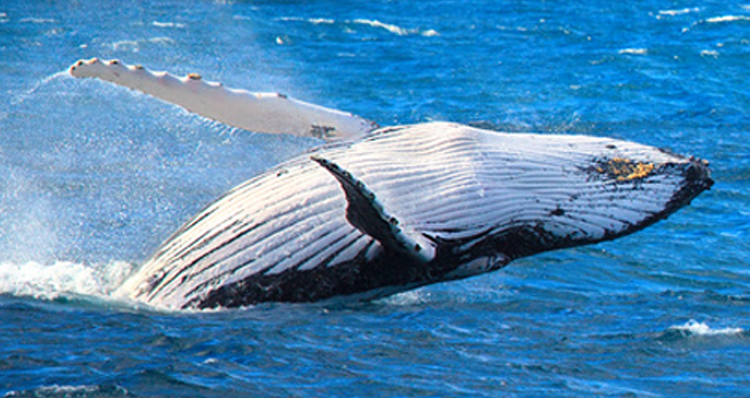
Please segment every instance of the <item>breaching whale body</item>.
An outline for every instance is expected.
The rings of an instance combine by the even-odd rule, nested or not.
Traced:
[[[202,210],[167,240],[117,292],[153,306],[173,309],[235,307],[267,302],[310,302],[339,297],[376,298],[436,282],[459,279],[499,269],[515,259],[550,250],[600,242],[630,234],[671,215],[713,184],[706,162],[633,142],[587,136],[507,133],[442,122],[374,129],[374,124],[353,115],[297,101],[282,95],[266,95],[231,89],[191,77],[179,78],[113,62],[78,61],[71,69],[73,76],[102,78],[190,108],[204,99],[231,104],[191,110],[245,129],[317,136],[335,142],[301,155],[248,180]],[[239,116],[229,120],[226,109]],[[271,114],[271,120],[256,121]]]

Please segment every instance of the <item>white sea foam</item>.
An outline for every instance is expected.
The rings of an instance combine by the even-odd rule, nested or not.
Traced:
[[[383,298],[383,302],[387,303],[394,306],[407,306],[419,304],[423,304],[429,301],[429,293],[423,290],[410,290],[412,291],[407,291]]]
[[[27,396],[42,397],[126,397],[131,395],[125,388],[117,386],[95,386],[83,385],[79,386],[57,385],[47,386],[39,387],[33,390],[21,391],[10,391],[4,396],[9,397],[14,397],[18,396],[25,397]]]
[[[123,40],[115,42],[111,44],[113,50],[118,51],[126,51],[139,52],[141,45],[150,43],[151,44],[170,45],[176,43],[172,38],[160,36],[146,39],[132,40]]]
[[[742,15],[726,15],[724,16],[714,17],[706,19],[706,23],[722,23],[726,22],[745,21],[750,21],[750,16]]]
[[[303,22],[307,22],[311,23],[315,25],[326,24],[335,24],[336,22],[335,20],[326,18],[313,18],[291,17],[280,17],[279,20],[282,21]]]
[[[422,30],[417,28],[406,28],[393,24],[385,23],[379,20],[365,19],[356,19],[352,20],[347,20],[343,21],[343,24],[350,25],[362,25],[385,30],[389,32],[400,36],[415,35],[421,35],[427,37],[439,36],[439,33],[433,29]],[[280,17],[279,20],[283,21],[306,22],[316,25],[335,25],[337,20],[325,18],[312,18],[290,17]],[[347,31],[350,32],[352,31],[347,26]]]
[[[351,22],[357,24],[366,25],[371,27],[384,29],[392,33],[396,34],[400,36],[412,35],[413,34],[427,36],[437,36],[440,34],[438,32],[432,29],[427,30],[423,32],[419,29],[411,29],[403,28],[393,24],[384,23],[378,20],[362,19],[356,19]]]
[[[30,89],[26,91],[26,96],[22,99],[26,99],[27,96],[33,94],[37,91],[42,87],[55,80],[60,79],[71,79],[72,77],[67,70],[63,70],[52,74],[44,78],[39,81]]]
[[[648,50],[644,48],[625,48],[627,49],[622,49],[617,52],[620,54],[641,55],[646,55],[648,54]]]
[[[54,299],[70,295],[79,296],[89,296],[99,298],[107,298],[112,291],[119,287],[122,283],[133,271],[133,265],[125,262],[114,262],[99,266],[63,261],[58,261],[51,264],[44,264],[37,262],[16,263],[12,262],[0,263],[0,293],[18,296],[28,296],[43,299]]]
[[[58,22],[54,19],[48,18],[40,18],[30,17],[28,18],[24,18],[19,21],[22,23],[30,23],[41,24],[54,23]]]
[[[694,22],[688,27],[683,28],[681,32],[685,33],[689,31],[699,25],[704,24],[718,24],[735,22],[739,22],[750,21],[750,15],[723,15],[709,18],[695,22]],[[750,8],[744,8],[749,6],[743,6],[743,8],[750,10]]]
[[[185,24],[172,22],[165,22],[156,21],[152,22],[152,26],[167,28],[185,28],[186,26]]]
[[[671,10],[660,10],[657,15],[664,16],[674,16],[687,14],[700,11],[700,8],[696,7],[691,7],[693,8],[687,8]]]
[[[684,333],[691,335],[704,336],[727,335],[733,335],[743,333],[745,329],[739,328],[729,328],[713,329],[705,323],[694,320],[691,320],[682,325],[674,326],[670,327],[670,330],[678,331]]]
[[[321,18],[310,18],[312,19],[308,19],[308,22],[315,24],[333,24],[336,22],[335,21],[331,19]]]
[[[387,24],[377,20],[359,19],[355,19],[353,22],[356,24],[361,24],[366,25],[377,28],[381,28],[398,35],[408,35],[410,30],[402,28],[398,26],[390,24]]]

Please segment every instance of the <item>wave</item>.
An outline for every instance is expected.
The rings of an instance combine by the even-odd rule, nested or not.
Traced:
[[[722,15],[704,19],[694,22],[688,27],[682,28],[682,33],[685,33],[697,27],[702,25],[709,24],[715,25],[736,22],[746,22],[750,21],[750,15]],[[745,9],[750,10],[749,8],[742,7]]]
[[[717,329],[712,328],[705,323],[691,319],[686,324],[672,326],[668,329],[666,335],[674,335],[683,337],[698,336],[730,336],[741,335],[746,333],[745,329],[728,327]]]
[[[48,24],[57,23],[58,21],[54,19],[50,18],[46,18],[26,17],[28,18],[23,18],[18,22],[23,23],[45,24]]]
[[[184,28],[187,26],[183,23],[169,22],[153,21],[152,24],[153,26],[163,28]]]
[[[127,262],[117,261],[101,265],[92,265],[63,261],[47,264],[32,261],[24,263],[5,262],[0,264],[0,294],[6,294],[23,297],[32,297],[37,299],[52,300],[62,298],[83,296],[102,299],[109,299],[113,291],[119,287],[130,274],[134,271],[135,265]]]
[[[355,19],[351,23],[366,25],[371,27],[380,28],[384,29],[392,33],[396,34],[400,36],[404,36],[414,34],[425,36],[437,36],[439,35],[437,31],[431,29],[424,31],[419,30],[421,29],[407,29],[400,27],[396,25],[384,23],[380,21],[376,20],[360,19]]]
[[[308,22],[315,25],[325,24],[328,25],[335,24],[336,21],[334,19],[324,18],[311,18],[289,17],[283,17],[279,19],[282,21],[289,21]]]
[[[141,50],[141,46],[151,44],[156,45],[167,46],[174,45],[176,42],[172,38],[164,36],[158,36],[156,37],[146,38],[134,40],[122,40],[110,43],[110,44],[104,46],[110,46],[113,51],[126,51],[137,52]]]
[[[704,20],[708,23],[722,23],[726,22],[745,21],[750,21],[750,16],[742,15],[724,15],[726,16],[714,17]]]
[[[404,306],[406,307],[414,305],[419,305],[424,304],[430,301],[430,293],[423,290],[413,290],[400,293],[390,296],[381,299],[382,302],[392,306]]]
[[[669,16],[671,17],[679,15],[683,15],[700,11],[700,8],[696,7],[691,7],[693,8],[674,9],[670,10],[662,10],[658,11],[658,15],[661,16]]]
[[[56,385],[41,387],[31,390],[19,391],[12,391],[5,395],[5,397],[58,397],[93,398],[116,397],[131,397],[135,396],[123,388],[118,386],[112,386],[100,385],[90,386],[86,385],[82,386],[63,386]]]
[[[627,49],[622,49],[618,51],[618,54],[641,55],[646,55],[648,54],[648,50],[644,48],[625,48]]]
[[[716,58],[719,56],[719,52],[715,50],[702,50],[699,54],[703,57],[711,57]]]
[[[406,28],[393,24],[385,23],[379,20],[369,19],[355,19],[342,21],[344,25],[360,25],[384,30],[399,36],[419,35],[427,37],[439,36],[439,33],[433,29],[428,29],[424,30],[417,28]],[[324,18],[311,18],[289,17],[280,17],[281,22],[282,21],[307,22],[316,25],[332,25],[336,24],[336,20]]]

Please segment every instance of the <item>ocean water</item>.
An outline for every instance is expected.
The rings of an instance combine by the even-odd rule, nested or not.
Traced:
[[[238,396],[319,397],[538,397],[739,397],[750,393],[750,4],[732,1],[443,1],[137,1],[122,9],[123,2],[86,0],[45,2],[9,1],[0,4],[0,395],[16,397],[215,397]],[[430,286],[375,302],[333,306],[268,304],[241,310],[174,313],[159,312],[116,301],[108,296],[180,224],[227,189],[294,155],[320,144],[317,140],[252,133],[215,123],[134,92],[95,81],[73,79],[65,71],[76,60],[95,56],[182,74],[193,72],[226,85],[260,91],[278,91],[303,100],[356,113],[385,125],[443,119],[503,130],[614,136],[709,159],[717,185],[672,217],[634,235],[603,244],[553,252],[518,261],[498,272],[462,281]]]

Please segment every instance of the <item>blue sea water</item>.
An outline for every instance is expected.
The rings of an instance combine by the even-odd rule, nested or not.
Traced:
[[[737,397],[750,395],[750,41],[750,4],[731,1],[419,1],[140,1],[129,3],[95,0],[32,2],[8,0],[0,4],[0,395],[17,397],[225,397],[229,396],[368,397],[497,397]],[[501,130],[612,136],[710,159],[716,185],[683,210],[642,232],[608,243],[553,252],[518,261],[501,271],[463,281],[431,286],[375,302],[337,306],[269,304],[243,310],[179,313],[156,312],[111,299],[108,294],[188,217],[235,184],[320,143],[310,139],[250,133],[215,123],[134,92],[95,81],[73,79],[65,71],[75,60],[97,56],[179,73],[197,72],[209,80],[256,91],[279,91],[297,98],[365,116],[383,125],[447,119]]]

